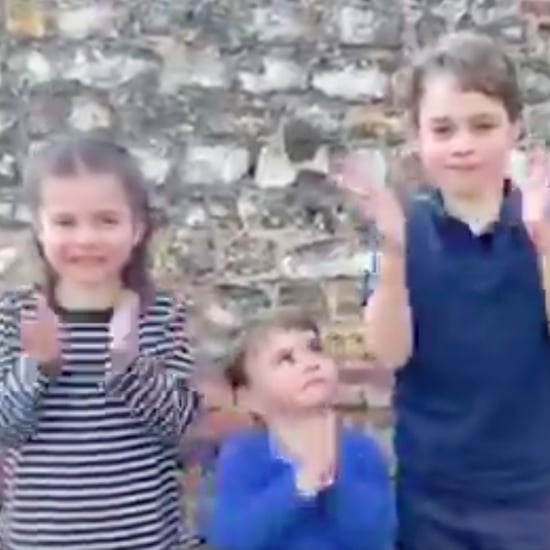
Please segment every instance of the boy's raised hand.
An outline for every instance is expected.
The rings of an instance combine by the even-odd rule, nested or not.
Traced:
[[[295,450],[299,465],[297,479],[299,488],[304,492],[316,493],[333,484],[337,466],[338,442],[338,430],[336,414],[332,411],[328,411],[319,416],[316,422],[308,425],[307,433],[302,434],[300,448]]]
[[[528,151],[528,176],[522,190],[522,219],[528,233],[539,255],[546,255],[550,254],[550,180],[550,155],[542,146],[537,146]]]
[[[342,173],[338,179],[339,185],[342,189],[355,195],[359,209],[363,216],[374,223],[382,240],[382,247],[386,246],[390,249],[403,252],[405,241],[405,215],[398,199],[394,192],[381,184],[378,184],[372,180],[374,171],[364,156],[351,153],[344,162]]]
[[[39,293],[35,297],[35,308],[34,315],[23,312],[20,327],[20,338],[22,351],[38,363],[39,368],[46,376],[55,376],[60,372],[62,364],[60,359],[61,355],[61,348],[59,334],[59,325],[57,317],[50,307],[45,296]]]

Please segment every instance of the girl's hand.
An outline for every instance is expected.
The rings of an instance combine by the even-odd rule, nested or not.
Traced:
[[[119,302],[115,307],[110,324],[110,333],[111,351],[117,353],[127,355],[133,357],[139,352],[139,337],[138,333],[139,323],[139,314],[140,304],[138,295],[131,291],[124,292]]]
[[[391,250],[403,251],[405,243],[405,215],[397,197],[394,192],[380,184],[372,181],[374,170],[370,167],[365,159],[356,154],[351,154],[344,162],[342,174],[339,180],[339,185],[342,189],[355,195],[357,199],[360,211],[364,217],[374,223],[382,240],[382,246],[388,246]]]
[[[38,363],[40,369],[46,376],[55,376],[60,372],[62,364],[60,359],[61,355],[61,349],[59,335],[59,323],[57,317],[49,306],[46,297],[39,293],[36,297],[36,307],[34,316],[23,313],[21,321],[20,332],[21,345],[22,351]]]

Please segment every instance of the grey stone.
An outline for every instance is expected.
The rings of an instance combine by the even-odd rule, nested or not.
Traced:
[[[276,249],[275,244],[272,240],[260,238],[256,238],[243,235],[223,244],[221,252],[222,256],[222,270],[225,274],[243,277],[248,277],[260,275],[271,275],[275,268],[275,255]]]
[[[349,66],[341,69],[316,71],[313,77],[312,86],[323,93],[328,97],[359,101],[360,100],[380,100],[385,96],[389,82],[388,76],[380,70],[379,66],[374,65],[365,67]]]
[[[305,313],[320,322],[322,319],[326,319],[329,315],[329,308],[324,290],[318,283],[295,281],[297,282],[283,283],[279,286],[277,296],[277,303],[278,307],[292,309],[296,309]]]
[[[328,298],[333,307],[332,314],[337,319],[361,318],[361,309],[363,280],[352,277],[339,277],[327,281],[325,288]]]
[[[223,283],[215,286],[214,291],[214,299],[206,310],[204,316],[212,322],[220,325],[224,324],[229,328],[239,327],[249,320],[260,315],[271,307],[272,300],[266,291],[261,288],[253,286]]]
[[[69,118],[69,123],[74,129],[82,131],[89,131],[97,129],[108,128],[112,126],[113,120],[113,115],[110,105],[106,102],[92,96],[87,96],[83,95],[77,97],[73,100],[71,112]]]
[[[103,90],[109,90],[127,84],[136,79],[155,72],[156,66],[152,59],[138,56],[128,52],[109,52],[99,48],[78,48],[74,54],[68,58],[67,63],[63,67],[62,75],[65,80],[73,80],[87,86],[91,86]]]
[[[286,109],[290,116],[302,120],[306,121],[318,129],[325,137],[329,137],[333,139],[341,133],[344,114],[344,108],[341,104],[333,102],[330,100],[325,101],[307,96],[305,98],[299,99],[291,98],[286,104]]]
[[[531,136],[542,140],[548,144],[550,141],[550,103],[546,102],[538,105],[528,105],[525,110],[525,118],[527,130]]]
[[[234,144],[217,144],[213,145],[190,145],[186,150],[182,168],[182,177],[185,184],[223,184],[234,183],[240,180],[248,173],[250,166],[250,154],[245,148]]]
[[[20,50],[8,58],[7,65],[8,70],[14,77],[16,88],[31,87],[51,82],[58,77],[58,67],[56,61],[50,60],[48,56],[37,48]]]
[[[18,171],[17,161],[14,155],[8,152],[0,152],[0,188],[16,185],[18,183],[17,179]]]
[[[448,30],[448,23],[443,17],[439,16],[432,12],[427,11],[423,13],[415,24],[416,44],[420,47],[424,47],[436,41]]]
[[[292,2],[279,2],[269,6],[264,6],[255,8],[252,13],[251,22],[245,27],[245,31],[261,42],[268,43],[285,43],[299,41],[310,36],[311,26],[307,20],[307,16],[304,9]]]
[[[530,65],[524,65],[520,67],[520,77],[526,101],[530,103],[538,103],[547,101],[550,97],[550,72],[548,68],[537,62]]]
[[[81,40],[93,35],[107,36],[116,34],[114,26],[117,14],[112,3],[104,0],[88,5],[60,8],[54,14],[56,28],[58,33],[62,36],[71,39]]]
[[[256,73],[245,71],[239,73],[239,80],[242,88],[249,93],[260,94],[288,91],[298,91],[306,89],[308,76],[306,71],[296,63],[288,59],[273,57],[265,57],[262,62],[263,68],[262,72]]]
[[[0,136],[5,133],[12,129],[17,122],[17,113],[13,112],[13,108],[10,110],[7,105],[5,108],[0,107]]]
[[[214,145],[190,145],[187,149],[182,167],[182,178],[186,184],[224,184],[235,183],[244,177],[249,171],[251,159],[248,150],[235,144],[216,144]]]
[[[131,151],[136,157],[140,163],[143,172],[147,180],[157,185],[165,183],[173,167],[170,149],[168,143],[152,140],[148,144],[138,145],[131,147]]]
[[[521,15],[519,3],[515,0],[472,0],[470,7],[476,21],[480,24],[490,24],[493,22],[510,17],[517,17]]]
[[[175,94],[183,87],[197,87],[211,89],[229,87],[230,79],[227,64],[222,58],[218,49],[212,46],[201,48],[193,48],[177,42],[166,44],[164,55],[164,61],[160,78],[160,92],[164,94]]]
[[[329,238],[299,246],[285,255],[281,262],[281,270],[285,277],[291,278],[308,279],[328,278],[340,276],[358,277],[364,272],[365,266],[369,265],[370,251],[353,246],[348,240],[337,238]]]
[[[67,128],[68,120],[70,116],[71,104],[64,95],[60,94],[53,95],[49,93],[38,93],[33,95],[29,98],[27,118],[27,127],[31,136],[36,137],[41,137],[53,133],[58,133]]]
[[[379,11],[375,9],[362,9],[357,7],[349,6],[350,7],[336,8],[336,14],[338,19],[339,35],[340,40],[344,45],[361,46],[368,46],[396,48],[400,45],[403,28],[403,21],[401,12],[397,10],[393,13],[390,11]]]

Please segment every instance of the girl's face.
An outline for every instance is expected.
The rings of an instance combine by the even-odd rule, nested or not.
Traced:
[[[417,134],[418,149],[425,168],[433,183],[451,194],[467,196],[483,193],[487,186],[500,186],[507,173],[509,153],[519,135],[519,124],[511,121],[502,101],[479,92],[462,90],[453,76],[443,74],[427,77],[424,94],[420,101]]]
[[[143,228],[135,219],[122,184],[113,174],[92,174],[84,171],[76,175],[64,177],[50,176],[41,182],[37,232],[46,260],[59,278],[64,282],[80,286],[102,286],[120,282],[122,270],[129,260],[133,249],[143,236]]]

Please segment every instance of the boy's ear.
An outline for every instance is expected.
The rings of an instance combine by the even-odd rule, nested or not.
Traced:
[[[524,121],[522,117],[518,117],[518,118],[512,125],[512,138],[514,145],[519,141],[525,137],[526,133],[525,125]]]
[[[262,409],[260,405],[253,392],[251,392],[247,387],[243,387],[238,390],[236,397],[237,405],[239,409],[251,414],[262,414]]]

